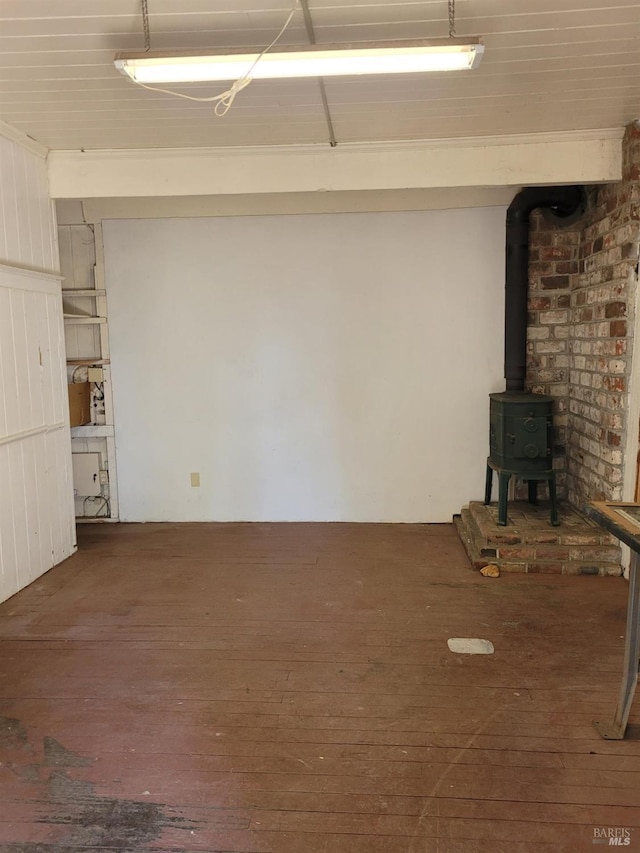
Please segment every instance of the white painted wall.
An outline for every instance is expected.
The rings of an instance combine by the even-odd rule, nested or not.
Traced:
[[[5,600],[75,551],[75,532],[70,465],[70,437],[68,423],[66,381],[64,366],[64,333],[60,308],[60,281],[46,274],[0,265],[0,484],[0,600]]]
[[[75,528],[73,510],[62,310],[59,278],[48,274],[59,269],[54,209],[47,192],[46,160],[15,142],[0,136],[0,602],[10,596],[75,551]]]
[[[103,226],[110,324],[119,487],[122,520],[241,520],[448,521],[469,499],[482,494],[488,437],[488,393],[502,388],[504,207],[468,210],[156,220],[105,221]],[[190,472],[201,474],[201,488],[190,487]]]
[[[59,267],[54,202],[49,198],[47,165],[44,159],[0,134],[0,263],[53,273],[58,273]]]

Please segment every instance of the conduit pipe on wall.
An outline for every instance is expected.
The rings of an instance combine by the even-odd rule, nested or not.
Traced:
[[[505,329],[505,375],[507,391],[523,391],[525,386],[526,368],[526,348],[528,307],[529,221],[531,213],[537,208],[544,208],[547,216],[558,226],[567,226],[574,223],[584,212],[586,194],[581,186],[525,187],[515,196],[508,209],[506,220]]]

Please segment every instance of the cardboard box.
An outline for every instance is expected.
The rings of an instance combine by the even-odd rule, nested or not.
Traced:
[[[91,423],[91,406],[90,383],[86,382],[83,383],[73,383],[68,385],[69,406],[70,418],[70,426],[81,426]]]

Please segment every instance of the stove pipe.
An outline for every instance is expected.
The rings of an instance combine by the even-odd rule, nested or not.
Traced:
[[[545,208],[554,223],[559,226],[572,224],[584,211],[584,189],[579,186],[525,187],[514,198],[507,211],[506,224],[505,330],[505,375],[507,391],[523,391],[525,386],[526,366],[526,355],[529,247],[529,217],[535,208]]]

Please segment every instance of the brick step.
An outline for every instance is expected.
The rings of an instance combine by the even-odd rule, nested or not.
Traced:
[[[597,562],[595,563],[587,561],[583,562],[571,560],[563,564],[562,574],[584,575],[605,576],[613,576],[618,577],[622,575],[622,568],[619,556],[617,562]]]
[[[509,532],[509,528],[498,528],[499,535],[506,530],[505,541],[495,541],[493,534],[495,525],[491,518],[493,507],[486,507],[478,502],[474,502],[462,509],[459,516],[454,517],[455,525],[471,564],[477,570],[490,563],[496,563],[503,572],[613,576],[621,575],[620,551],[612,537],[594,527],[592,522],[569,509],[570,522],[556,531],[548,525],[550,531],[535,531],[532,536],[527,530],[527,541],[508,541],[520,537],[520,532]],[[548,524],[538,509],[526,504],[517,510],[525,519],[522,528]]]
[[[541,560],[559,562],[573,561],[580,562],[616,562],[619,558],[619,548],[611,546],[606,547],[598,545],[575,547],[534,543],[526,545],[521,543],[517,545],[501,545],[495,549],[494,555],[497,559],[510,561],[527,562],[535,562]],[[489,554],[488,550],[479,549],[481,554]]]
[[[482,561],[483,565],[494,562],[498,554],[498,550],[495,543],[488,543],[478,527],[473,515],[469,508],[465,508],[461,511],[461,515],[466,528],[473,541],[474,547]]]
[[[454,525],[460,538],[472,567],[477,570],[488,564],[490,560],[482,557],[475,544],[474,535],[468,525],[470,514],[468,509],[462,509],[460,515],[455,515],[453,518]]]
[[[602,576],[620,576],[622,571],[620,562],[575,561],[569,560],[560,562],[549,560],[541,560],[526,562],[509,561],[497,559],[495,562],[504,573],[554,574]]]
[[[464,507],[461,511],[460,516],[465,528],[474,541],[478,541],[483,539],[482,535],[468,507]]]
[[[522,541],[522,537],[519,531],[511,527],[504,528],[497,526],[497,507],[496,510],[496,519],[493,518],[491,512],[493,505],[486,506],[480,502],[470,502],[468,506],[469,511],[482,537],[487,543],[491,542],[497,545],[498,543],[511,544],[517,544]]]
[[[554,527],[550,525],[548,503],[541,502],[536,508],[523,501],[510,502],[508,506],[508,526],[502,527],[497,524],[497,503],[486,506],[481,502],[476,501],[469,504],[469,509],[480,532],[488,545],[502,546],[524,544],[541,544],[576,547],[587,546],[602,546],[617,547],[616,540],[609,534],[571,508],[560,504],[560,527]]]

